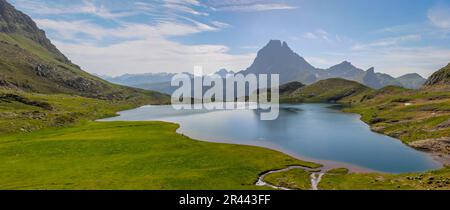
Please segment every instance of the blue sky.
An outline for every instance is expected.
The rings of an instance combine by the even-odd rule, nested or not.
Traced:
[[[271,39],[279,39],[287,42],[291,48],[317,67],[326,68],[346,60],[363,69],[375,67],[376,71],[398,76],[407,73],[416,72],[426,77],[436,70],[450,62],[450,0],[286,0],[282,1],[264,0],[127,0],[7,0],[12,4],[32,17],[47,33],[53,43],[75,62],[91,73],[114,75],[129,73],[160,72],[176,72],[191,71],[195,65],[202,65],[206,72],[213,72],[222,67],[237,71],[244,69],[250,65],[259,49]]]

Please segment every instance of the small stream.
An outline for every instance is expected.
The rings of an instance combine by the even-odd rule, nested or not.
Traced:
[[[311,182],[312,188],[310,189],[314,190],[318,190],[318,185],[320,182],[324,174],[325,173],[312,173],[311,176]]]
[[[257,186],[266,186],[270,187],[274,189],[283,190],[297,190],[284,187],[278,186],[273,185],[264,181],[264,179],[267,175],[275,173],[284,172],[294,169],[302,169],[306,171],[311,172],[310,178],[311,184],[311,190],[318,190],[318,185],[320,182],[324,174],[321,169],[313,169],[301,166],[292,166],[282,169],[269,171],[264,173],[260,175],[257,182],[256,183]]]

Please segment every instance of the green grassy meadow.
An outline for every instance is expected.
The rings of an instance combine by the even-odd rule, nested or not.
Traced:
[[[44,129],[30,133],[0,135],[0,189],[267,189],[254,185],[259,174],[267,170],[283,168],[289,165],[300,165],[315,168],[319,165],[298,160],[278,152],[267,149],[256,147],[211,143],[194,140],[176,133],[178,125],[160,122],[87,122],[73,127]]]
[[[0,134],[20,132],[30,132],[49,127],[59,127],[75,125],[81,122],[103,118],[110,116],[115,116],[117,111],[135,108],[148,103],[152,103],[152,101],[147,99],[137,100],[117,101],[96,99],[73,95],[61,94],[47,94],[29,93],[21,91],[4,90],[0,89]],[[47,106],[40,106],[35,104],[44,104]],[[20,100],[10,96],[20,97]]]
[[[324,175],[318,187],[323,190],[397,190],[450,190],[450,168],[443,168],[445,169],[421,173],[399,174],[381,174],[375,173],[365,174],[349,173],[351,174],[339,173],[328,173]]]
[[[311,189],[311,185],[310,178],[311,172],[309,172],[299,168],[295,168],[285,172],[282,172],[269,174],[265,177],[265,181],[275,186],[285,187],[291,189],[303,190],[307,190]]]

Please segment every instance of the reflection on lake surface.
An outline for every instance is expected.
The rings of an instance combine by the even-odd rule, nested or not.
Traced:
[[[377,171],[394,173],[407,172],[416,172],[439,168],[440,164],[427,154],[413,149],[390,137],[372,132],[366,124],[358,119],[360,115],[343,113],[333,105],[327,104],[299,104],[297,105],[280,105],[280,114],[278,119],[273,121],[261,121],[257,110],[221,110],[217,111],[195,110],[175,110],[170,106],[146,106],[131,110],[120,112],[120,116],[107,119],[102,121],[143,121],[158,120],[179,123],[182,127],[177,131],[193,138],[208,141],[262,146],[282,151],[300,158],[311,160],[320,160],[337,162]]]

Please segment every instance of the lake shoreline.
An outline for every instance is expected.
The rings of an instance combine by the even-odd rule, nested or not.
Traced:
[[[409,173],[407,172],[390,172],[373,169],[366,168],[349,163],[334,161],[323,159],[306,157],[301,155],[295,154],[280,147],[275,147],[271,144],[270,146],[262,144],[254,144],[254,142],[247,144],[243,142],[242,143],[238,143],[230,141],[216,140],[221,138],[219,137],[213,140],[210,140],[193,135],[194,136],[184,133],[182,129],[183,127],[182,123],[175,122],[172,120],[163,120],[159,119],[155,120],[148,119],[151,121],[162,121],[179,124],[180,128],[176,132],[182,135],[184,135],[196,140],[206,142],[222,143],[229,144],[250,146],[254,146],[266,148],[281,152],[297,159],[316,163],[321,164],[327,170],[335,168],[347,168],[352,173],[375,173],[392,174]],[[346,112],[341,108],[333,107],[330,109],[338,109],[339,112],[345,113],[349,113],[358,114],[355,118],[359,116],[359,121],[361,121],[366,125],[368,124],[361,120],[361,115],[357,113],[353,112]],[[345,106],[345,104],[333,103],[326,103],[326,105]],[[434,170],[439,169],[443,167],[441,164],[439,167],[422,171],[423,172],[430,170]],[[436,157],[435,155],[431,156],[430,152],[424,152],[434,158]],[[97,121],[103,121],[107,119],[101,119]],[[419,150],[412,148],[417,151],[423,152]],[[131,120],[134,121],[141,121],[141,120]],[[442,160],[437,162],[442,163]],[[298,103],[294,105],[299,105]],[[410,149],[411,147],[407,145]],[[415,172],[420,172],[419,170]],[[145,121],[149,120],[142,120]]]
[[[432,139],[419,140],[411,142],[406,143],[400,139],[395,136],[390,135],[382,130],[376,128],[373,124],[366,122],[362,119],[362,114],[358,112],[344,109],[346,107],[351,107],[347,104],[341,103],[343,104],[339,104],[344,108],[340,110],[346,113],[358,114],[361,121],[368,125],[373,132],[388,136],[397,140],[401,142],[405,145],[416,150],[429,154],[435,160],[442,164],[442,168],[450,166],[450,154],[442,152],[444,147],[448,145],[442,145],[442,142],[440,140]],[[446,141],[450,141],[449,137]],[[437,143],[440,146],[436,146]]]

